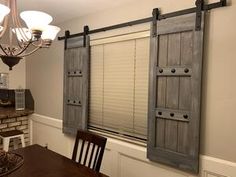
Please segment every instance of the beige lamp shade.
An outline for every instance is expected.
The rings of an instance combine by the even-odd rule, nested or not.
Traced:
[[[32,37],[30,30],[26,28],[16,28],[12,29],[13,33],[16,34],[18,40],[22,42],[30,41],[28,40],[31,39],[31,35]]]
[[[1,23],[6,15],[10,13],[10,10],[7,6],[0,4],[0,23]]]
[[[42,39],[45,40],[54,40],[56,36],[61,29],[59,27],[51,25],[48,25],[44,31],[43,30]]]
[[[47,13],[36,11],[25,11],[21,13],[20,12],[20,17],[24,20],[27,26],[30,30],[35,30],[44,31],[46,26],[50,23],[52,22],[53,18],[49,15]]]

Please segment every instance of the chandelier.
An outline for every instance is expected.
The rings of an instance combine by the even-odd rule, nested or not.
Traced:
[[[52,42],[55,38],[57,34],[60,30],[60,28],[49,24],[52,22],[53,18],[49,15],[43,12],[37,11],[25,11],[20,13],[21,20],[18,14],[16,0],[6,0],[7,5],[0,4],[0,57],[5,64],[9,66],[10,71],[14,65],[18,64],[20,60],[24,57],[28,56],[35,52],[39,49],[44,48],[49,48]],[[26,23],[25,27],[21,24],[22,20]]]

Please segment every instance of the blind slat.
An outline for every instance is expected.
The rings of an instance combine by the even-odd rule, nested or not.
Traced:
[[[149,40],[148,38],[144,38],[142,39],[136,40],[136,60],[135,81],[135,94],[134,121],[134,132],[142,135],[145,136],[147,135],[147,111],[148,83],[148,76],[149,56]]]
[[[91,47],[91,76],[90,83],[91,81],[90,94],[90,106],[89,125],[97,128],[104,129],[138,138],[146,138],[147,124],[147,107],[148,85],[149,43],[149,38],[142,38],[140,39],[136,39],[96,45]]]

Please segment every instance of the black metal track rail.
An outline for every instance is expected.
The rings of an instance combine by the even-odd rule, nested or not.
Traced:
[[[145,23],[154,21],[153,20],[153,17],[149,17],[147,18],[141,19],[123,23],[106,27],[96,29],[88,31],[87,30],[87,34],[92,34],[96,33],[103,32],[120,28],[136,25]],[[169,13],[163,14],[158,15],[157,21],[158,20],[160,20],[169,18],[183,15],[187,14],[194,13],[197,11],[197,7],[193,7],[193,8],[186,9]],[[219,2],[211,3],[212,4],[207,4],[203,6],[202,11],[206,11],[217,8],[223,7],[227,5],[227,4],[226,0],[220,0]],[[68,38],[72,38],[82,36],[86,33],[82,32],[80,33],[72,34],[68,36],[67,37]],[[66,37],[64,36],[62,37],[58,37],[58,40],[64,40]]]

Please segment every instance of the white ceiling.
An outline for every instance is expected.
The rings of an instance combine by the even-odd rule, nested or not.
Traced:
[[[25,10],[38,10],[43,11],[48,13],[54,17],[54,19],[53,23],[59,23],[77,17],[82,16],[100,11],[111,8],[124,5],[134,1],[136,0],[19,0],[17,1],[18,5],[18,8],[19,12]]]

